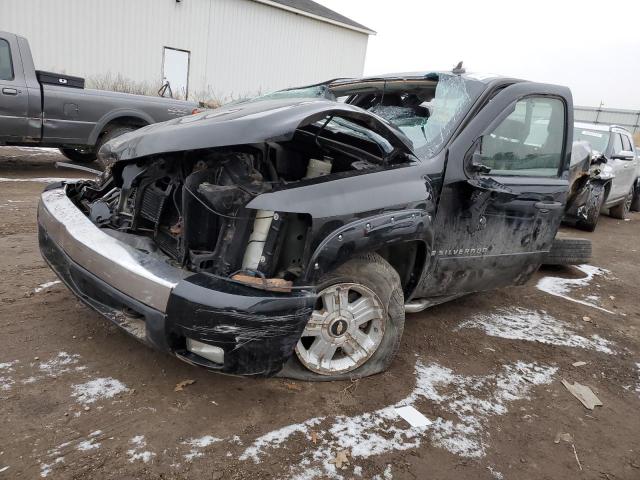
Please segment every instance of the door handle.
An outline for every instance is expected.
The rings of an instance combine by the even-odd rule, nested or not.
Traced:
[[[560,202],[536,202],[534,205],[535,208],[541,211],[541,213],[547,213],[552,210],[556,210],[564,208],[564,205]]]
[[[2,91],[3,94],[8,95],[16,95],[18,94],[18,90],[13,88],[3,88]]]

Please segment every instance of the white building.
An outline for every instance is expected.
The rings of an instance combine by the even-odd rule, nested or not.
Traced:
[[[64,73],[94,79],[109,75],[114,79],[118,74],[135,82],[144,82],[157,89],[164,77],[169,80],[173,91],[187,92],[190,98],[210,98],[229,99],[340,77],[358,76],[362,74],[368,39],[373,31],[337,13],[310,0],[0,0],[0,29],[24,36],[29,40],[37,69]]]

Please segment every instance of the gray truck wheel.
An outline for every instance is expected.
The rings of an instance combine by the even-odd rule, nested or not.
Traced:
[[[96,160],[97,156],[95,151],[90,148],[85,149],[77,148],[59,148],[60,152],[68,159],[78,163],[90,163]]]
[[[366,254],[352,259],[321,279],[318,288],[319,294],[316,306],[291,358],[279,375],[302,380],[319,381],[341,380],[365,377],[386,370],[398,351],[403,330],[405,317],[403,292],[398,274],[383,258],[376,254]]]
[[[630,210],[636,212],[640,212],[640,185],[636,185],[634,189],[634,193],[631,205]]]
[[[628,214],[631,209],[635,191],[634,193],[635,187],[634,189],[633,185],[630,191],[625,198],[623,202],[609,209],[609,213],[613,218],[622,219],[627,219]]]
[[[549,253],[544,258],[543,264],[548,265],[578,265],[590,262],[592,255],[592,245],[590,240],[578,238],[555,238]]]
[[[124,126],[115,127],[102,135],[97,143],[95,149],[96,154],[103,145],[112,139],[122,135],[136,130],[136,128]],[[101,159],[99,159],[98,162],[100,166],[103,170],[109,166]]]

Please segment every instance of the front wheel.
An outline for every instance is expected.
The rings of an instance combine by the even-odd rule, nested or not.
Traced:
[[[387,369],[398,351],[403,330],[405,317],[403,292],[398,274],[389,263],[377,254],[368,254],[354,258],[323,278],[318,285],[319,294],[315,308],[302,335],[295,348],[295,356],[291,358],[280,375],[305,380],[337,380],[359,378],[379,373]]]
[[[94,162],[97,158],[96,151],[92,148],[59,148],[60,152],[68,159],[78,163],[89,163]]]
[[[589,195],[585,205],[578,209],[578,216],[579,218],[576,223],[576,227],[582,230],[593,232],[595,229],[600,216],[600,212],[605,200],[605,189],[603,185],[599,184],[591,184],[589,187]]]

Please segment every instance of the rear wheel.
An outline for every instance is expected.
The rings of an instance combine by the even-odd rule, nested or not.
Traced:
[[[631,209],[632,204],[634,196],[634,189],[633,185],[630,191],[625,198],[623,202],[615,206],[610,208],[609,212],[612,217],[619,219],[626,219]]]
[[[100,148],[106,143],[111,140],[126,133],[128,133],[137,129],[133,127],[122,126],[118,127],[115,127],[102,135],[96,145],[96,152],[99,152]],[[98,162],[103,170],[110,166],[103,159],[99,159]]]
[[[398,274],[383,258],[376,254],[368,254],[354,258],[323,278],[318,286],[319,294],[315,308],[295,349],[295,354],[279,375],[306,380],[338,380],[364,377],[387,370],[398,350],[404,326],[404,298]]]
[[[97,159],[96,151],[92,148],[88,147],[89,148],[59,148],[60,152],[68,159],[78,163],[91,163]]]
[[[545,257],[543,264],[550,265],[578,265],[590,262],[592,255],[592,245],[590,240],[577,238],[555,238],[549,253]]]
[[[635,212],[640,212],[640,186],[636,184],[634,189],[634,193],[630,209]]]

